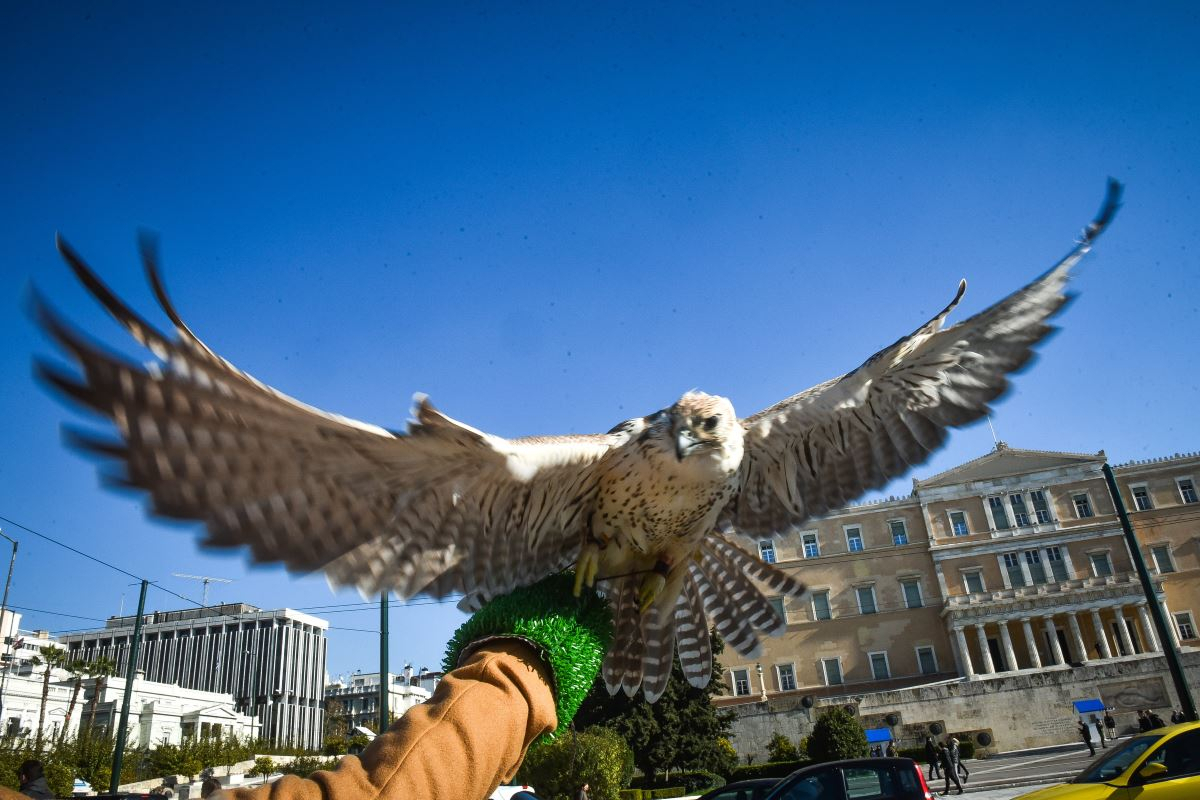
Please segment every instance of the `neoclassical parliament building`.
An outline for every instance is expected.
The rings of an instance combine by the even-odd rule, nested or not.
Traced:
[[[809,706],[818,700],[950,682],[977,681],[1112,661],[1143,659],[1162,650],[1103,475],[1104,453],[1082,454],[1017,449],[1000,444],[986,455],[942,473],[914,481],[910,496],[843,508],[806,525],[757,542],[760,556],[800,578],[811,590],[802,600],[775,598],[788,623],[784,635],[765,638],[762,655],[750,664],[728,648],[723,655],[728,687],[722,706],[803,698]],[[1169,624],[1170,636],[1185,649],[1199,646],[1195,614],[1200,611],[1200,453],[1114,465],[1115,475]]]

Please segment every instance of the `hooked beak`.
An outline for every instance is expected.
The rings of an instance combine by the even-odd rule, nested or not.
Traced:
[[[677,460],[682,461],[687,454],[699,443],[692,432],[689,428],[683,427],[676,433],[675,448]]]

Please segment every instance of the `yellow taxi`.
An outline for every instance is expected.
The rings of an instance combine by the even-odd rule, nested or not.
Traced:
[[[1121,742],[1091,764],[1069,783],[1049,787],[1019,796],[1016,800],[1200,800],[1200,723],[1184,723],[1139,734]]]

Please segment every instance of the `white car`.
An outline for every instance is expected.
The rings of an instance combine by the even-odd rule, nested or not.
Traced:
[[[531,786],[525,785],[501,785],[490,795],[489,800],[511,800],[519,792],[524,792],[535,795],[535,791]]]

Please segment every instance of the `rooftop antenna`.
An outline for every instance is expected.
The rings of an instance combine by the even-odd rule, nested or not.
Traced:
[[[194,575],[179,573],[172,573],[172,576],[180,578],[196,580],[201,581],[203,585],[202,600],[202,605],[207,606],[209,583],[232,583],[233,580],[220,577]]]
[[[999,439],[993,424],[992,419],[990,414],[986,415],[989,428],[994,442],[995,449],[1000,450],[1002,443]]]

